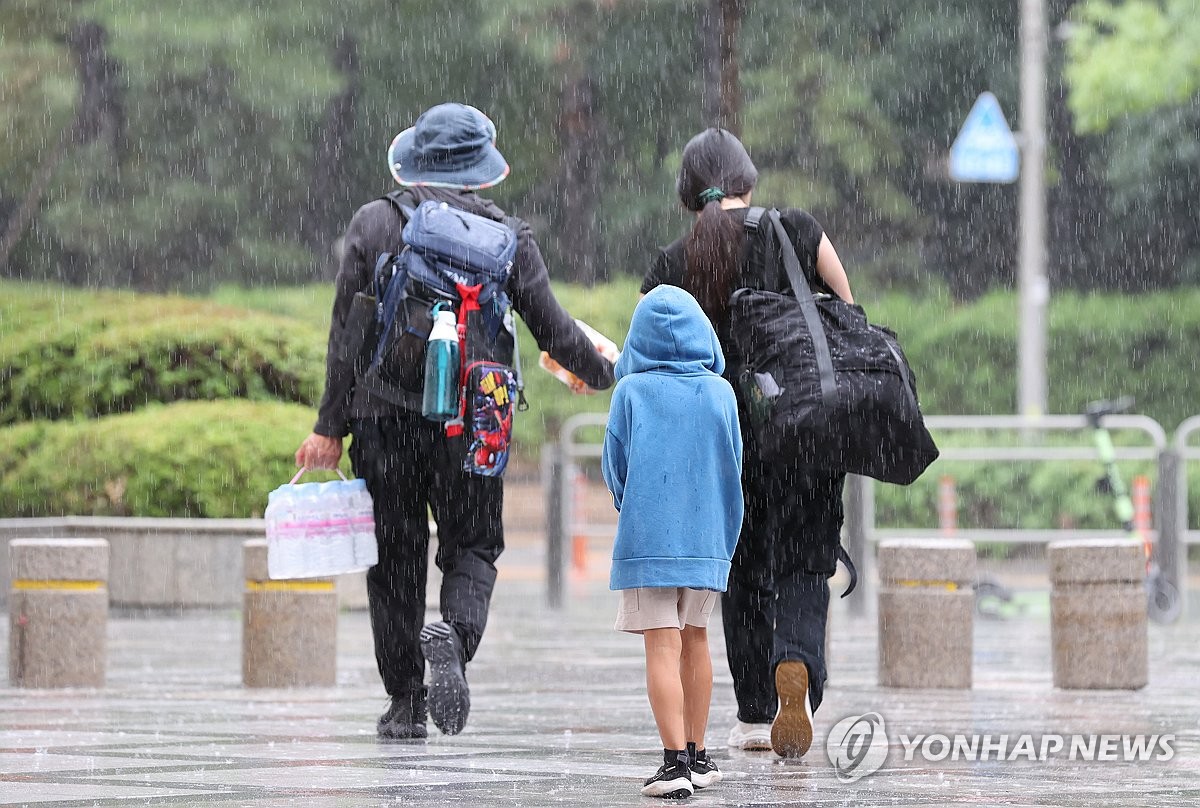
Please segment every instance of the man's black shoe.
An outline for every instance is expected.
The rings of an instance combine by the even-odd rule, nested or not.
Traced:
[[[377,723],[377,735],[380,739],[391,740],[415,740],[427,738],[425,701],[423,696],[415,695],[392,697],[387,710],[381,715]]]
[[[431,678],[428,690],[429,714],[437,728],[446,735],[456,735],[464,728],[470,709],[470,696],[465,674],[460,641],[457,634],[449,624],[443,620],[425,625],[420,634],[422,652],[430,667]]]

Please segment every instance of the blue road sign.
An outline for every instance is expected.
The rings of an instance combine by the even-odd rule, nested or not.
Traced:
[[[991,92],[984,92],[977,99],[951,148],[949,164],[950,178],[961,182],[1012,183],[1019,177],[1019,152],[1016,140],[1006,121],[997,98]]]

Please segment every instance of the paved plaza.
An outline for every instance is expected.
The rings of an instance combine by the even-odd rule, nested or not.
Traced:
[[[241,616],[237,610],[111,614],[109,625],[108,685],[102,690],[22,690],[0,686],[0,805],[68,806],[171,805],[175,806],[592,805],[655,805],[637,790],[657,764],[660,748],[644,692],[642,652],[638,638],[611,631],[616,599],[605,589],[603,566],[572,580],[564,610],[546,608],[539,547],[515,547],[503,558],[491,624],[470,674],[474,704],[467,729],[457,737],[432,736],[426,743],[380,743],[373,723],[386,704],[374,666],[368,618],[364,612],[343,612],[339,622],[338,686],[318,689],[248,690],[241,685]],[[724,741],[735,712],[717,618],[711,634],[717,674],[709,746],[726,779],[687,800],[696,805],[851,805],[1192,806],[1200,804],[1200,626],[1195,609],[1180,625],[1150,628],[1150,685],[1139,692],[1066,692],[1052,688],[1045,586],[1024,593],[1025,611],[1003,620],[976,620],[973,690],[887,690],[877,686],[875,610],[855,616],[839,601],[831,617],[831,679],[810,754],[798,762],[725,749]],[[1010,752],[1020,735],[1174,735],[1172,759],[1138,762],[1050,759],[929,762],[919,751],[907,762],[900,736],[1008,735]],[[841,783],[825,751],[826,734],[843,717],[874,712],[883,719],[891,746],[881,770],[850,783]]]

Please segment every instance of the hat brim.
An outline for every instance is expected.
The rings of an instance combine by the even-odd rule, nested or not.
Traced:
[[[406,186],[421,186],[471,190],[477,190],[495,186],[504,180],[510,172],[510,166],[494,144],[488,144],[482,151],[482,155],[478,161],[470,166],[438,171],[418,169],[413,148],[415,126],[401,132],[394,139],[388,150],[388,168],[397,183]]]

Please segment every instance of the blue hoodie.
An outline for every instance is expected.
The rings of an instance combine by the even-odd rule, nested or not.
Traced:
[[[649,292],[636,306],[625,345],[615,370],[618,381],[613,393],[603,451],[602,469],[619,515],[609,587],[616,590],[646,587],[680,587],[724,591],[743,516],[741,482],[742,446],[735,395],[731,385],[720,376],[725,364],[716,333],[695,298],[680,288],[662,285]]]

